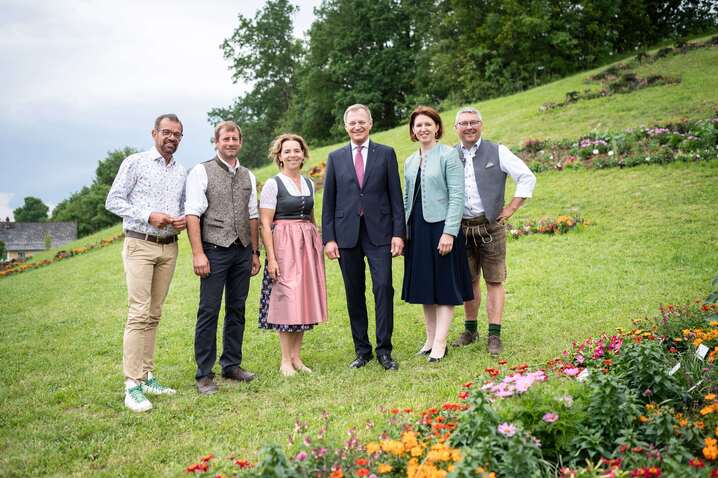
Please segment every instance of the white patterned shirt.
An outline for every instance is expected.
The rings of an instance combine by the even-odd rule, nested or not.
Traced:
[[[150,150],[128,156],[122,163],[116,176],[106,200],[105,206],[107,210],[123,218],[123,229],[163,237],[174,235],[178,233],[171,225],[160,229],[148,224],[151,212],[161,212],[175,218],[184,215],[186,169],[172,158],[168,165],[155,147]]]

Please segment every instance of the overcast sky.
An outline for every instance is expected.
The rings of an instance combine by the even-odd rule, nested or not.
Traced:
[[[109,151],[127,146],[148,149],[152,144],[150,134],[154,119],[159,113],[176,112],[183,121],[185,134],[175,158],[187,168],[212,156],[210,140],[212,130],[207,120],[207,112],[213,107],[229,105],[243,91],[243,86],[234,84],[219,46],[236,28],[238,14],[253,18],[264,0],[212,0],[205,2],[187,0],[123,1],[93,0],[0,0],[0,162],[0,219],[11,216],[11,210],[22,205],[24,196],[35,196],[52,206],[92,181],[97,164]],[[295,17],[295,35],[301,37],[313,21],[313,10],[321,0],[294,0],[301,10]]]

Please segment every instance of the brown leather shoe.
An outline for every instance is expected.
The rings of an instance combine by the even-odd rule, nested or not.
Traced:
[[[479,335],[477,331],[472,332],[464,330],[458,338],[453,342],[452,341],[452,346],[457,347],[465,346],[475,342],[478,339]]]
[[[205,376],[196,381],[197,390],[201,394],[206,395],[210,395],[215,393],[218,391],[218,387],[214,380],[214,378],[210,376]]]
[[[493,355],[497,355],[501,353],[503,348],[501,340],[499,336],[488,336],[488,350],[489,354]]]
[[[255,378],[255,374],[247,371],[238,366],[232,369],[228,373],[223,372],[222,374],[223,378],[240,381],[246,382],[250,382]]]

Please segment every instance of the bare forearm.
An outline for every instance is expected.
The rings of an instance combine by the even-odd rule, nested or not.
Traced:
[[[258,250],[258,219],[250,219],[250,232],[252,247],[253,252]]]
[[[188,236],[191,246],[193,254],[195,255],[204,253],[201,239],[200,220],[198,216],[191,215],[187,215],[186,218]]]

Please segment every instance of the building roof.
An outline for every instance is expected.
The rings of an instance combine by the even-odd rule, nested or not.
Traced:
[[[77,222],[0,222],[0,241],[4,242],[7,251],[30,251],[45,250],[45,238],[47,234],[51,237],[51,247],[58,247],[77,239]]]

